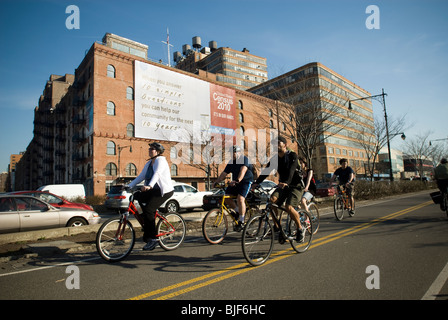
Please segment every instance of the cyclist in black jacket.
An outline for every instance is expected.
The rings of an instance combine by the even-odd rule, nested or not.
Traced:
[[[269,175],[273,168],[277,169],[279,176],[279,180],[278,187],[271,196],[270,201],[278,205],[282,205],[282,203],[286,201],[285,209],[298,226],[297,239],[298,242],[303,242],[304,236],[306,229],[301,226],[300,221],[300,217],[295,208],[299,206],[303,191],[303,179],[298,167],[298,157],[296,153],[287,149],[287,140],[283,137],[279,136],[277,140],[278,146],[278,154],[271,158],[269,162],[260,175],[254,184],[254,186],[259,184]]]

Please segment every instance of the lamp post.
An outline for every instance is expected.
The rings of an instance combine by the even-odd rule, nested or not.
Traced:
[[[389,163],[389,175],[390,181],[394,180],[393,176],[392,163],[389,132],[388,121],[388,120],[386,108],[385,97],[387,95],[384,91],[384,89],[382,89],[382,93],[378,95],[375,95],[356,99],[350,100],[349,101],[349,105],[348,110],[353,110],[351,103],[352,101],[356,101],[370,99],[372,98],[377,100],[378,101],[382,102],[383,106],[384,115],[386,128],[386,135],[388,151]],[[402,139],[406,138],[405,137],[403,133],[402,135]],[[377,99],[381,96],[381,101]]]
[[[122,148],[119,144],[117,147],[118,151],[118,177],[121,177],[121,169],[120,165],[121,151],[126,148],[129,148],[130,152],[132,152],[132,146],[122,146]]]
[[[448,140],[448,138],[441,138],[443,139],[439,139],[431,140],[429,141],[429,145],[432,146],[432,142],[435,141],[439,141]]]

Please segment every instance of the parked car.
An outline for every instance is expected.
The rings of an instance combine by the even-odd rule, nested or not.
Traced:
[[[47,203],[48,203],[57,208],[67,208],[78,209],[89,210],[94,211],[93,207],[87,204],[71,202],[58,196],[48,192],[42,191],[15,191],[8,194],[17,195],[24,195],[33,196]]]
[[[316,185],[316,195],[320,197],[324,197],[333,196],[335,195],[335,189],[333,188],[331,183],[321,183]]]
[[[46,185],[42,186],[37,189],[39,191],[47,191],[70,200],[74,198],[80,197],[84,200],[86,196],[85,193],[85,189],[83,184],[56,184],[54,185]]]
[[[161,205],[160,210],[164,212],[177,212],[180,210],[185,209],[202,208],[202,200],[205,195],[213,194],[210,192],[202,192],[191,186],[185,183],[173,182],[174,192],[173,196]],[[117,210],[124,210],[128,208],[129,204],[129,197],[132,193],[122,190],[122,185],[115,185],[117,186],[112,186],[106,198],[105,205],[107,208]]]
[[[173,196],[160,206],[163,212],[177,212],[182,209],[186,209],[201,208],[203,203],[203,197],[213,193],[209,191],[199,191],[195,188],[187,184],[183,183],[174,183],[174,192]]]
[[[56,208],[49,204],[35,197],[22,195],[0,195],[0,233],[8,233],[44,229],[64,227],[73,227],[91,224],[98,224],[100,221],[100,217],[95,211],[66,208]]]

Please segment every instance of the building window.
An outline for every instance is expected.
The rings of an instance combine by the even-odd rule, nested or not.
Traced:
[[[239,100],[238,103],[238,109],[243,110],[243,104],[241,100]]]
[[[269,117],[272,117],[273,115],[273,113],[271,109],[270,108],[268,114],[269,112]]]
[[[240,123],[244,123],[244,115],[241,113],[239,113],[239,119]]]
[[[117,166],[113,163],[111,162],[106,165],[106,167],[105,172],[106,176],[116,176],[117,174]]]
[[[137,169],[135,165],[136,164],[130,163],[126,165],[125,172],[127,176],[137,176]]]
[[[134,100],[134,89],[131,87],[127,87],[126,92],[126,99],[130,100]]]
[[[130,123],[126,125],[128,126],[126,128],[127,132],[127,136],[130,137],[134,137],[134,125]]]
[[[115,104],[113,102],[109,101],[108,103],[107,101],[107,114],[110,115],[115,116],[116,112],[115,114]]]
[[[241,137],[244,137],[245,134],[245,130],[243,126],[241,126],[240,129],[240,133]]]
[[[274,128],[274,124],[272,120],[270,120],[269,123],[269,128]]]
[[[110,155],[116,155],[116,151],[115,144],[113,141],[108,141],[107,144],[107,154]]]
[[[108,65],[107,68],[107,77],[114,78],[115,78],[115,67],[112,65]]]
[[[171,166],[170,172],[172,177],[173,176],[177,176],[178,174],[178,169],[177,165],[173,164]]]
[[[171,147],[170,150],[170,159],[177,159],[177,151],[176,147]]]

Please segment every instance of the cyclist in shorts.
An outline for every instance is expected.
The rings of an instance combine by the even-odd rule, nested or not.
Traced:
[[[336,170],[331,178],[331,182],[335,182],[334,181],[337,176],[339,183],[339,185],[344,187],[348,196],[349,196],[351,209],[349,210],[354,213],[354,186],[355,174],[352,168],[348,166],[348,160],[344,158],[339,161],[341,167]]]
[[[301,226],[300,221],[300,217],[295,208],[299,206],[303,193],[303,181],[301,175],[298,169],[298,157],[296,153],[287,149],[287,140],[283,137],[279,136],[276,142],[278,143],[278,154],[273,157],[262,172],[254,184],[255,186],[261,183],[270,173],[272,169],[267,172],[268,168],[276,168],[279,176],[279,180],[278,187],[271,196],[270,201],[280,206],[286,200],[285,208],[298,227],[296,238],[298,242],[303,242],[306,229]],[[285,240],[280,237],[279,242],[283,243]],[[270,166],[274,163],[273,167]]]
[[[237,206],[232,199],[226,199],[226,205],[234,210],[239,216],[238,222],[236,226],[236,231],[241,231],[243,227],[246,209],[245,200],[251,188],[254,179],[252,171],[250,170],[251,166],[247,157],[242,154],[242,149],[238,146],[233,146],[232,149],[233,155],[232,160],[228,163],[223,171],[213,185],[214,186],[223,180],[230,172],[232,175],[232,180],[226,190],[226,194],[237,196]]]

